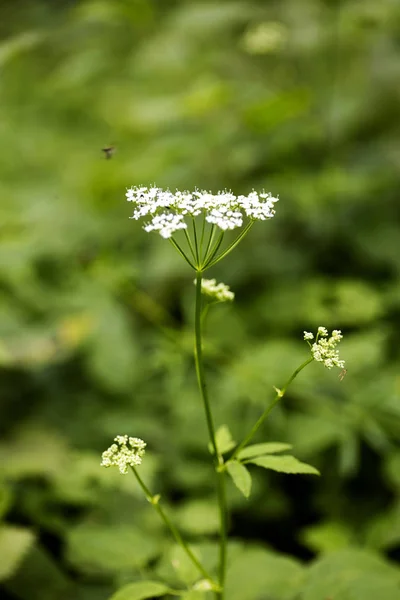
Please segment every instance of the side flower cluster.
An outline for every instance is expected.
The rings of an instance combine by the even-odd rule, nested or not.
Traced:
[[[164,238],[170,238],[176,231],[188,228],[184,217],[196,217],[203,214],[208,223],[215,225],[224,231],[234,229],[242,226],[245,217],[252,220],[264,220],[272,218],[275,214],[274,205],[279,199],[266,192],[258,193],[253,191],[246,196],[242,195],[236,196],[228,191],[223,191],[213,194],[209,192],[197,190],[192,192],[186,191],[178,191],[174,193],[157,187],[133,187],[126,192],[127,200],[134,204],[134,212],[131,218],[137,220],[144,218],[148,221],[143,225],[146,232],[156,231]]]
[[[324,327],[319,327],[314,343],[314,334],[310,332],[304,332],[304,338],[309,344],[314,359],[319,362],[323,362],[325,367],[329,369],[336,367],[343,369],[346,361],[339,359],[339,352],[336,347],[343,337],[340,330],[333,330],[331,336],[328,338],[328,330]]]
[[[216,279],[202,279],[201,288],[202,293],[207,296],[219,302],[225,302],[234,300],[234,293],[230,290],[229,286],[223,283],[218,283],[217,285]],[[196,283],[196,280],[193,282]]]
[[[111,466],[117,466],[121,474],[127,474],[129,466],[137,466],[141,464],[143,456],[145,452],[146,443],[141,439],[133,437],[128,437],[128,435],[119,435],[114,438],[114,442],[107,450],[102,453],[102,458],[101,465],[107,468]]]

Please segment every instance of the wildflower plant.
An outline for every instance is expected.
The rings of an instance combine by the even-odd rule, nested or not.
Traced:
[[[282,399],[291,383],[306,366],[315,360],[329,369],[337,367],[344,371],[344,361],[339,358],[337,345],[342,338],[341,330],[333,330],[330,337],[326,328],[321,325],[316,334],[304,331],[304,338],[310,349],[310,355],[292,374],[282,388],[274,388],[276,394],[239,445],[233,440],[227,425],[222,425],[216,429],[206,382],[203,355],[203,332],[204,318],[211,304],[234,301],[234,295],[226,284],[203,278],[205,272],[228,255],[248,233],[255,222],[269,220],[274,216],[277,198],[266,192],[236,196],[230,191],[212,193],[198,190],[173,193],[156,187],[136,187],[128,190],[125,197],[134,204],[133,220],[143,220],[145,232],[155,232],[169,241],[196,274],[194,359],[199,389],[209,436],[208,445],[215,474],[220,519],[219,536],[219,564],[217,573],[209,573],[200,560],[183,538],[161,505],[160,496],[152,494],[140,476],[138,469],[144,455],[146,444],[141,439],[122,435],[117,435],[112,446],[102,454],[102,467],[117,466],[122,474],[132,471],[144,493],[176,540],[198,571],[199,579],[193,586],[192,591],[204,590],[212,591],[218,600],[224,600],[226,561],[228,510],[226,496],[227,474],[246,498],[250,495],[252,482],[249,465],[289,474],[320,474],[314,467],[300,461],[287,452],[292,448],[289,444],[277,442],[250,443],[276,404]],[[132,597],[148,598],[165,594],[184,596],[189,591],[171,589],[163,584],[149,581],[129,585],[129,593],[133,593]],[[232,240],[228,233],[238,229]]]

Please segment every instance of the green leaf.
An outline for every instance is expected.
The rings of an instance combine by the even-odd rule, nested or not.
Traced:
[[[267,443],[262,443],[256,444],[246,447],[238,453],[238,458],[241,459],[250,458],[267,454],[273,454],[282,452],[291,449],[292,447],[290,444],[277,442],[269,442]]]
[[[52,477],[60,470],[64,469],[68,458],[68,446],[64,439],[57,433],[49,429],[41,427],[32,423],[22,427],[14,439],[5,442],[0,445],[0,463],[2,466],[2,472],[7,476],[11,478],[39,476]]]
[[[181,600],[205,600],[206,596],[206,593],[202,591],[192,590],[188,592],[181,596],[180,595]]]
[[[218,428],[216,435],[216,443],[219,454],[223,454],[231,450],[235,447],[236,443],[233,439],[230,431],[227,425],[223,425]],[[209,443],[208,446],[210,453],[213,454],[213,449],[211,443]]]
[[[297,592],[303,600],[324,600],[328,597],[344,600],[394,600],[399,597],[400,570],[371,552],[358,549],[347,549],[342,551],[331,553],[318,560],[309,568],[307,579],[304,586]]]
[[[18,568],[23,558],[34,542],[35,538],[34,534],[30,530],[20,527],[4,525],[0,529],[0,581],[8,578],[12,576]]]
[[[247,499],[250,495],[252,479],[250,473],[244,465],[235,460],[236,461],[229,461],[227,464],[227,470],[233,481],[236,486]]]
[[[300,532],[300,538],[303,544],[315,552],[321,552],[325,553],[335,551],[350,546],[352,541],[353,536],[349,527],[342,523],[325,521],[305,528]]]
[[[97,325],[91,337],[91,350],[88,356],[88,370],[98,383],[103,385],[105,389],[111,390],[112,392],[129,390],[133,384],[136,375],[137,357],[135,339],[132,333],[133,324],[124,310],[117,303],[109,302],[103,302],[99,299],[97,307]]]
[[[141,600],[149,598],[158,597],[171,592],[170,588],[161,583],[153,581],[139,581],[141,582],[132,583],[123,587],[111,596],[110,600]]]
[[[230,560],[227,572],[226,589],[226,599],[231,600],[258,600],[262,599],[285,600],[292,600],[304,578],[304,569],[301,564],[294,559],[256,546],[244,546],[241,552],[237,553],[235,557]]]
[[[10,506],[12,501],[12,497],[11,488],[4,483],[0,483],[0,519],[2,519],[7,512]]]
[[[386,508],[385,512],[372,519],[366,528],[366,542],[369,547],[378,548],[381,550],[386,550],[397,547],[400,541],[400,501],[397,501],[394,505]]]
[[[3,67],[7,62],[20,55],[29,51],[40,43],[44,36],[43,32],[35,31],[26,31],[18,35],[12,36],[0,44],[0,65]]]
[[[172,582],[177,580],[185,586],[186,590],[192,589],[199,580],[201,576],[198,570],[181,546],[175,544],[165,552],[163,554],[156,570],[157,578],[165,581]],[[191,550],[209,573],[213,573],[218,568],[219,554],[219,546],[217,542],[203,542],[199,544],[190,544]]]
[[[192,500],[194,501],[187,502],[181,507],[178,509],[177,513],[180,526],[188,532],[194,535],[198,535],[213,534],[219,530],[219,513],[218,508],[214,502],[210,500]]]
[[[300,461],[293,456],[288,455],[286,456],[265,456],[254,458],[246,462],[252,463],[264,468],[273,470],[281,473],[294,474],[311,474],[320,475],[319,471],[314,467]]]
[[[199,572],[197,568],[180,545],[175,545],[170,548],[169,552],[164,555],[163,558],[168,567],[178,576],[180,582],[183,582],[186,586],[190,586],[196,582],[199,578]],[[166,570],[157,573],[158,576],[169,581],[172,573]],[[197,548],[195,548],[191,545],[190,547],[192,551],[202,563],[203,558]]]
[[[14,599],[15,598],[22,600],[49,600],[66,599],[75,596],[73,592],[73,585],[64,572],[58,563],[46,550],[41,548],[38,544],[33,544],[19,565],[18,569],[12,577],[3,583]]]
[[[139,529],[125,524],[120,526],[87,524],[83,523],[69,531],[67,537],[67,559],[79,571],[92,574],[101,573],[119,572],[135,568],[141,568],[158,555],[159,551],[158,544],[150,535],[146,535]]]

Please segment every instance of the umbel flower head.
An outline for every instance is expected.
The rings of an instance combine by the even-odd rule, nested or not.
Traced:
[[[333,330],[331,336],[328,338],[328,330],[324,327],[320,326],[318,329],[317,335],[314,342],[314,334],[310,332],[304,332],[304,340],[306,340],[310,346],[312,355],[315,361],[323,362],[324,366],[330,369],[336,366],[343,369],[345,364],[344,360],[339,359],[339,352],[336,347],[343,337],[340,330]]]
[[[222,283],[217,284],[216,279],[202,279],[201,286],[202,295],[203,294],[207,296],[216,301],[221,302],[233,301],[235,296],[234,294],[226,284]],[[194,282],[196,285],[196,280]]]
[[[114,439],[114,443],[105,451],[102,454],[102,458],[101,465],[107,468],[111,466],[117,466],[122,474],[127,474],[129,466],[137,466],[141,464],[143,456],[145,452],[146,443],[141,439],[124,435],[117,435]]]
[[[213,194],[209,192],[197,190],[192,192],[186,191],[179,191],[173,192],[156,187],[133,187],[126,192],[127,200],[134,204],[134,212],[132,218],[136,220],[146,218],[144,228],[146,232],[157,231],[163,238],[170,238],[177,231],[188,227],[186,218],[196,217],[203,214],[207,223],[215,225],[223,231],[235,229],[242,226],[245,217],[252,220],[264,220],[274,217],[274,204],[278,199],[265,192],[259,193],[253,191],[246,196],[242,195],[236,196],[227,190]]]
[[[202,272],[214,265],[232,251],[248,232],[255,221],[271,219],[275,215],[274,205],[278,198],[272,197],[270,193],[253,191],[246,196],[242,195],[236,196],[231,191],[223,191],[216,194],[200,190],[171,192],[154,186],[152,187],[133,187],[126,192],[127,200],[134,204],[134,211],[131,218],[137,220],[144,219],[144,228],[146,232],[156,231],[164,238],[169,240],[179,253],[194,270]],[[222,243],[226,232],[243,227],[243,229],[225,249]],[[178,232],[183,232],[178,242]],[[182,240],[186,240],[182,246]]]

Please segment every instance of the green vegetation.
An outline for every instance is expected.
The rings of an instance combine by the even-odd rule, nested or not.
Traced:
[[[182,590],[198,580],[198,573],[155,516],[133,476],[100,468],[101,453],[120,432],[146,439],[147,453],[139,474],[161,499],[207,570],[215,573],[218,557],[214,480],[193,361],[194,275],[174,250],[156,234],[146,234],[131,217],[132,207],[123,198],[127,187],[140,184],[183,189],[231,189],[235,194],[264,189],[280,197],[275,218],[266,226],[256,223],[241,245],[206,274],[231,286],[236,301],[210,310],[205,333],[205,358],[209,390],[217,427],[227,424],[234,440],[241,441],[290,375],[308,356],[302,333],[322,325],[343,330],[342,355],[347,361],[345,378],[312,363],[294,382],[251,443],[282,442],[303,463],[313,464],[322,477],[288,476],[254,467],[251,496],[247,500],[230,481],[227,490],[230,514],[226,600],[398,600],[400,593],[400,354],[398,336],[400,321],[400,163],[399,78],[400,6],[398,0],[268,0],[219,1],[165,0],[15,0],[0,4],[0,513],[0,594],[7,600],[136,600]],[[180,596],[185,600],[211,600],[212,595],[199,589]],[[117,149],[110,160],[102,149],[112,145]]]

